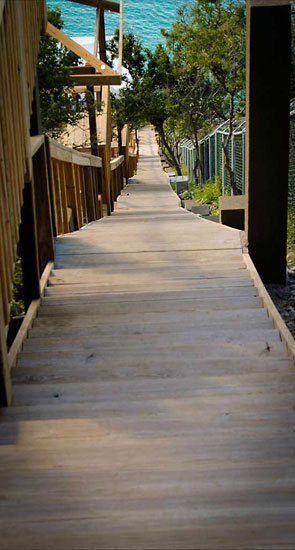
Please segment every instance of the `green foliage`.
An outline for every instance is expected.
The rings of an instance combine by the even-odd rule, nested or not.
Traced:
[[[212,178],[208,179],[204,186],[197,185],[194,183],[189,181],[188,191],[182,192],[182,198],[186,200],[189,199],[197,200],[202,203],[210,203],[210,214],[218,214],[218,200],[222,193],[222,187],[221,178],[218,176]]]
[[[123,33],[123,65],[129,72],[132,79],[142,77],[146,61],[146,55],[141,41],[136,38],[132,32]],[[107,43],[107,49],[109,53],[108,63],[113,67],[114,60],[118,58],[119,29],[116,29],[113,37]]]
[[[15,269],[13,287],[13,292],[10,313],[10,318],[24,314],[25,310],[23,292],[23,275],[22,271],[21,258],[17,257],[15,264]]]
[[[73,81],[70,75],[70,67],[79,64],[79,58],[73,53],[47,34],[44,34],[41,38],[38,59],[37,71],[39,84],[41,115],[43,130],[53,137],[56,137],[61,134],[67,124],[74,125],[78,122],[85,112],[87,108],[87,99],[85,95],[79,95],[73,96]],[[58,7],[48,10],[48,21],[61,30],[63,26],[63,21],[61,17],[61,11]]]
[[[218,175],[217,177],[210,178],[203,187],[197,186],[196,187],[194,195],[194,199],[198,200],[204,203],[211,203],[215,202],[218,203],[218,199],[222,194],[222,188],[221,179]]]
[[[294,211],[290,210],[288,211],[287,226],[287,239],[288,245],[295,245],[295,215]]]
[[[295,0],[291,0],[291,33],[292,31],[291,38],[291,78],[290,97],[291,99],[295,98]]]

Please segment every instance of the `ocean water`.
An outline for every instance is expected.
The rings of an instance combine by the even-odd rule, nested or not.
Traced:
[[[178,9],[184,4],[184,0],[124,0],[124,32],[131,31],[140,39],[146,47],[153,49],[159,42],[163,43],[165,39],[161,36],[160,29],[163,28],[168,29],[175,18]],[[95,27],[95,9],[65,0],[46,0],[50,8],[56,6],[60,7],[65,25],[63,30],[68,35],[74,37],[89,37],[94,35]],[[105,12],[106,33],[109,37],[119,25],[119,14]]]

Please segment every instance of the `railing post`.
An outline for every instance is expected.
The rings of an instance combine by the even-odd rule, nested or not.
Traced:
[[[47,167],[45,147],[44,142],[43,144],[33,157],[33,164],[34,186],[36,210],[36,215],[39,255],[39,265],[41,275],[48,262],[54,260],[54,248],[50,201],[48,184]]]
[[[247,0],[247,52],[246,121],[247,125],[246,140],[246,202],[245,217],[246,239],[248,243],[249,253],[263,281],[271,283],[284,283],[286,276],[287,197],[288,187],[289,114],[290,50],[290,0]]]
[[[39,261],[38,240],[35,201],[34,184],[33,179],[30,181],[25,183],[23,194],[23,205],[21,211],[20,238],[19,242],[20,248],[20,252],[22,263],[24,296],[25,308],[27,309],[33,299],[38,299],[40,296],[40,276]]]
[[[94,184],[92,174],[92,170],[91,166],[84,169],[87,175],[85,179],[85,193],[87,212],[87,217],[88,223],[95,220],[96,218],[95,200],[94,189]]]

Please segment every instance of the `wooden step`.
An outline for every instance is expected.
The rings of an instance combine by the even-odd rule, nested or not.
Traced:
[[[205,310],[194,312],[177,312],[170,316],[167,312],[161,313],[155,313],[131,314],[128,319],[128,325],[133,326],[137,326],[149,324],[155,326],[163,324],[167,327],[171,323],[180,327],[188,324],[196,328],[210,324],[215,327],[218,326],[223,326],[223,323],[233,322],[238,323],[253,323],[261,321],[265,321],[270,322],[265,308],[259,307],[252,309],[221,310],[209,311]],[[127,326],[125,315],[114,315],[108,320],[104,314],[100,319],[98,314],[72,314],[53,316],[55,315],[40,315],[44,307],[39,309],[39,316],[34,321],[34,326],[75,327],[79,327],[104,326],[110,324],[114,326],[118,326],[122,325]]]
[[[74,282],[70,284],[60,282],[56,285],[53,277],[49,282],[49,286],[46,288],[45,295],[64,293],[73,293],[84,292],[88,290],[105,293],[128,293],[161,292],[165,293],[166,291],[183,292],[205,289],[216,289],[237,287],[241,288],[254,286],[252,278],[215,278],[209,279],[201,279],[169,280],[145,282],[144,286],[140,284],[131,281],[119,284],[112,284],[107,280],[100,283],[96,283]]]
[[[89,301],[96,303],[132,302],[139,301],[148,302],[173,300],[173,302],[180,301],[200,299],[205,299],[231,297],[251,297],[258,296],[258,290],[254,287],[231,287],[217,289],[184,291],[181,292],[177,291],[152,292],[148,293],[125,293],[105,294],[102,292],[87,292],[77,294],[73,292],[62,294],[50,294],[46,293],[45,297],[41,301],[42,305],[60,305],[69,303],[73,304],[85,303]]]
[[[43,305],[39,311],[39,316],[83,315],[89,315],[94,314],[99,318],[104,315],[106,320],[111,316],[140,316],[162,313],[171,313],[176,314],[179,312],[195,314],[200,311],[237,310],[245,309],[262,308],[262,301],[260,297],[227,297],[223,298],[208,298],[204,299],[168,301],[162,300],[154,301],[110,303],[94,303],[90,297],[88,304],[86,301],[78,304],[50,305]]]
[[[239,344],[240,343],[220,344],[214,347],[208,343],[188,346],[172,346],[168,349],[154,346],[152,349],[141,347],[124,351],[124,361],[129,362],[133,360],[145,360],[149,358],[154,361],[158,359],[170,360],[179,360],[180,364],[186,360],[214,359],[225,358],[229,359],[251,357],[252,359],[264,357],[285,357],[287,353],[285,344],[281,342],[265,342],[255,342]],[[22,352],[18,359],[18,365],[23,366],[34,365],[70,365],[97,364],[101,361],[107,360],[111,363],[122,359],[122,350],[116,348],[115,343],[113,348],[106,349],[101,347],[98,351],[84,350],[77,350],[74,354],[70,351],[38,351]]]
[[[216,377],[212,376],[192,377],[172,379],[158,379],[122,380],[81,382],[77,384],[69,381],[65,383],[59,382],[35,384],[15,384],[14,399],[14,405],[36,404],[62,402],[84,402],[96,400],[115,400],[124,396],[127,400],[153,399],[178,398],[193,397],[197,400],[199,395],[205,395],[225,394],[230,398],[232,394],[239,395],[251,392],[289,392],[290,384],[294,384],[295,378],[295,373],[277,374],[270,374],[266,382],[264,373],[244,375]]]
[[[258,374],[263,373],[264,377],[269,373],[277,375],[278,381],[281,374],[294,374],[294,363],[292,359],[286,356],[282,358],[258,358],[254,360],[250,358],[236,359],[220,359],[186,360],[182,361],[170,359],[162,359],[159,355],[158,359],[131,359],[127,361],[121,358],[111,364],[106,360],[100,360],[96,362],[80,366],[76,364],[54,367],[52,365],[39,367],[35,365],[29,365],[25,367],[18,366],[12,370],[13,384],[25,384],[65,382],[86,382],[104,380],[125,380],[163,378],[181,378],[213,374],[217,377],[228,374],[237,376],[241,374]]]
[[[207,330],[199,330],[196,332],[188,332],[169,334],[159,334],[111,335],[107,335],[85,336],[81,337],[60,335],[53,337],[46,336],[42,338],[38,337],[26,339],[22,350],[37,353],[40,351],[51,351],[92,350],[98,351],[103,348],[104,350],[113,349],[127,350],[131,348],[136,349],[163,348],[181,346],[192,346],[212,342],[212,333]],[[265,329],[242,331],[237,330],[225,331],[219,328],[214,335],[214,341],[216,344],[245,343],[250,344],[253,342],[279,342],[280,338],[279,331],[272,329]]]

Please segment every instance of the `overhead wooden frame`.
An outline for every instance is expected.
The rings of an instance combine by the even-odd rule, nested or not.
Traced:
[[[112,75],[116,75],[118,74],[103,61],[95,57],[89,52],[84,48],[68,36],[58,29],[55,26],[48,22],[46,32],[51,36],[57,40],[65,46],[70,50],[87,62],[97,70],[101,74]]]
[[[99,74],[87,75],[74,75],[73,73],[72,77],[74,81],[76,86],[91,86],[114,85],[121,85],[121,75],[117,74],[113,75],[103,75]]]
[[[94,49],[94,54],[91,53],[60,30],[50,23],[47,23],[46,31],[51,36],[57,40],[80,57],[96,70],[96,73],[91,75],[91,78],[84,76],[88,71],[82,70],[87,67],[82,68],[81,73],[77,75],[78,71],[73,71],[75,75],[74,81],[77,86],[92,86],[115,85],[121,85],[122,58],[123,40],[123,0],[118,3],[105,0],[72,0],[77,3],[84,4],[96,8],[96,19]],[[109,67],[106,62],[104,16],[105,9],[120,13],[119,36],[118,72]],[[97,57],[98,43],[99,47],[100,58]]]
[[[98,9],[107,10],[113,12],[119,13],[120,11],[120,4],[117,2],[112,1],[108,0],[67,0],[77,3],[89,6]]]

